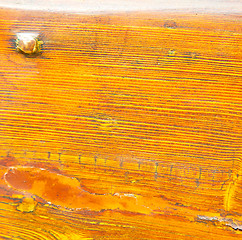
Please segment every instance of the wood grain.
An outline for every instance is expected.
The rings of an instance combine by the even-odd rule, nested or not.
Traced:
[[[241,161],[241,17],[237,15],[214,15],[166,13],[128,13],[104,15],[84,15],[0,9],[0,69],[1,83],[0,145],[1,165],[0,238],[5,239],[224,239],[240,239],[242,230]],[[54,202],[58,198],[36,188],[25,188],[5,179],[10,167],[14,167],[26,176],[33,169],[44,169],[51,174],[38,175],[40,170],[33,170],[37,179],[57,179],[59,183],[76,181],[80,181],[80,188],[92,196],[99,196],[101,203],[106,195],[112,204],[100,204],[101,211],[97,211],[89,198],[84,196],[88,209],[76,209],[63,201],[59,205]],[[16,51],[15,44],[16,33],[25,31],[38,32],[44,44],[41,54],[32,56],[24,55]],[[142,199],[142,204],[135,207],[128,207],[133,198]],[[123,209],[114,207],[120,196],[127,196],[122,199]],[[151,208],[151,213],[143,213],[141,205]],[[65,189],[58,192],[64,197],[68,195]]]

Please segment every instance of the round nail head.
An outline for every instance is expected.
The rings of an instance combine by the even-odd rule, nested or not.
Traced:
[[[41,44],[44,42],[38,40],[38,34],[36,33],[22,32],[24,33],[19,33],[17,34],[16,45],[16,49],[20,52],[24,53],[25,54],[35,54],[39,52],[40,52],[41,48]]]

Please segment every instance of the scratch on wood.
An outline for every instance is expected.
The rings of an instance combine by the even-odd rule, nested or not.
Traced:
[[[140,170],[141,165],[141,161],[139,161],[138,164],[138,169]]]
[[[199,222],[210,222],[216,225],[220,225],[219,224],[223,225],[228,226],[235,230],[239,230],[242,231],[242,223],[240,221],[231,219],[232,218],[224,218],[212,217],[200,215],[199,214],[195,220]]]
[[[158,165],[159,165],[157,161],[155,164],[155,177],[154,175],[155,180],[157,180],[158,174]]]
[[[172,173],[173,165],[171,165],[170,170],[170,178],[169,178],[171,182],[172,178],[171,175],[172,177]]]
[[[121,159],[119,163],[120,168],[124,167],[123,166],[123,159]]]
[[[199,176],[196,180],[196,188],[198,188],[200,184],[200,181],[202,172],[202,168],[200,166],[199,171]]]
[[[57,160],[61,161],[61,153],[58,153],[59,157],[59,159]]]

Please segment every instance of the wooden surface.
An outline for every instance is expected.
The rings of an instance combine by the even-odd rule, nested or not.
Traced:
[[[241,238],[242,222],[241,163],[241,17],[237,15],[219,15],[160,13],[130,13],[103,15],[81,15],[0,9],[0,82],[1,86],[0,105],[0,153],[1,157],[0,206],[0,239],[217,239],[224,240]],[[32,56],[24,55],[15,50],[15,40],[17,32],[36,31],[44,43],[41,54]]]

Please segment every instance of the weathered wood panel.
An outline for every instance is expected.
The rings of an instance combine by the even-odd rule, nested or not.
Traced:
[[[1,100],[0,128],[1,180],[0,223],[2,239],[186,239],[238,239],[241,235],[241,122],[241,17],[234,15],[204,15],[156,13],[131,13],[111,15],[78,15],[8,10],[1,9],[0,14],[0,67]],[[36,31],[44,43],[41,55],[27,56],[16,51],[15,40],[17,32]],[[83,202],[87,209],[83,209]]]

